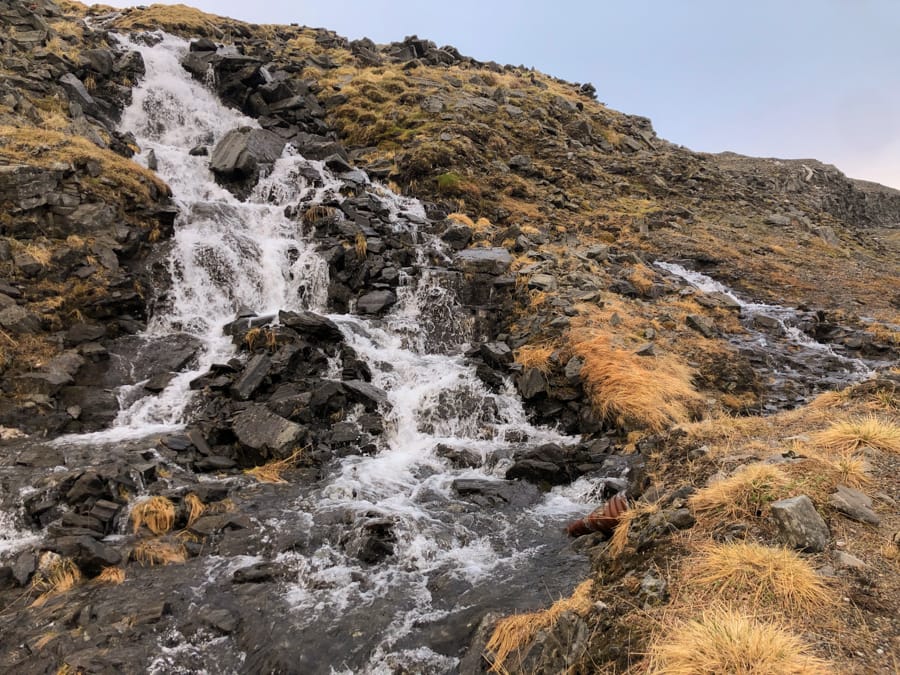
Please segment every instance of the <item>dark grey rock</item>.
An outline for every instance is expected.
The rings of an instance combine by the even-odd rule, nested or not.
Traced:
[[[842,485],[836,485],[836,491],[829,497],[829,503],[840,512],[853,520],[874,525],[880,525],[881,519],[872,508],[873,504],[871,498],[858,490]]]
[[[479,348],[479,355],[490,365],[497,367],[503,367],[512,363],[514,358],[513,352],[507,344],[503,342],[489,342],[482,344]]]
[[[825,522],[818,513],[809,497],[804,494],[796,497],[776,501],[771,504],[771,510],[772,516],[778,530],[778,540],[786,546],[808,552],[821,552],[826,548],[830,535],[829,530]]]
[[[257,404],[249,407],[234,418],[232,425],[232,429],[242,444],[258,451],[265,456],[286,457],[292,453],[296,444],[303,435],[303,427],[273,413],[265,405]]]
[[[512,262],[512,257],[506,248],[494,247],[496,248],[477,248],[464,250],[457,253],[453,260],[453,268],[469,273],[480,273],[496,275],[502,275],[508,270]]]
[[[282,564],[273,562],[261,562],[250,566],[238,569],[233,573],[232,577],[233,583],[263,583],[279,579],[284,578],[289,574],[289,570]]]
[[[189,46],[189,52],[213,52],[217,51],[217,44],[208,38],[199,38],[199,39],[192,41]]]
[[[548,393],[549,385],[546,376],[538,368],[527,368],[517,380],[517,385],[520,393],[526,400],[530,400],[543,393]]]
[[[48,543],[49,548],[59,554],[73,558],[80,569],[90,576],[95,576],[101,572],[103,567],[118,565],[122,560],[121,554],[115,549],[89,536],[61,537]]]
[[[360,297],[357,302],[357,311],[364,314],[376,314],[391,306],[396,303],[397,297],[394,292],[387,290],[380,290],[367,293]]]
[[[707,318],[701,315],[688,315],[686,319],[686,325],[700,333],[705,337],[710,338],[714,337],[716,333],[714,324]]]
[[[281,324],[293,329],[302,334],[312,336],[330,342],[343,342],[343,334],[337,324],[327,317],[308,311],[293,312],[289,311],[280,311],[278,317]]]
[[[518,507],[523,507],[531,505],[539,501],[541,493],[538,488],[526,482],[507,480],[495,480],[472,478],[459,478],[452,481],[452,488],[460,495],[482,506],[499,506],[508,505]]]
[[[87,342],[95,342],[106,336],[106,326],[99,324],[75,323],[66,331],[65,338],[66,345],[78,345]]]
[[[230,389],[233,397],[239,400],[245,401],[251,398],[255,392],[263,382],[269,372],[271,365],[271,358],[267,355],[263,353],[255,355],[250,359],[241,373]]]
[[[40,321],[37,316],[22,307],[18,305],[10,305],[0,311],[0,325],[4,330],[13,335],[22,335],[37,332],[40,328]]]
[[[342,383],[344,388],[350,398],[364,405],[369,410],[388,404],[388,397],[385,391],[376,386],[361,380],[349,380]]]
[[[210,169],[217,175],[232,179],[255,178],[260,167],[274,163],[281,155],[286,141],[270,131],[244,127],[229,131],[215,147],[210,158]]]
[[[441,235],[441,239],[446,242],[449,246],[455,250],[461,250],[468,246],[472,239],[473,235],[472,229],[463,223],[451,222]]]

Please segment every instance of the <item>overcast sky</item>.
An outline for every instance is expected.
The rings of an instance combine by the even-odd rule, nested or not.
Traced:
[[[537,2],[482,0],[458,0],[436,3],[425,0],[319,0],[308,2],[225,0],[185,0],[189,4],[210,12],[256,23],[291,23],[328,28],[352,39],[367,36],[378,42],[391,42],[412,34],[457,47],[462,53],[483,60],[525,65],[568,80],[594,83],[599,99],[614,109],[651,118],[659,136],[696,150],[714,152],[729,150],[751,155],[818,159],[836,165],[847,174],[900,188],[900,0],[610,0]],[[108,1],[104,4],[126,7],[134,2]]]

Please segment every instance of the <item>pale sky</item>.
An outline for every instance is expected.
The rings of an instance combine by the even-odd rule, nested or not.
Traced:
[[[327,28],[352,39],[366,36],[382,44],[415,34],[482,60],[525,65],[568,80],[595,84],[598,99],[616,110],[650,117],[659,136],[695,150],[713,152],[728,150],[756,156],[818,159],[835,165],[849,175],[900,188],[900,0],[602,0],[543,3],[524,1],[457,0],[437,3],[424,0],[319,0],[312,2],[225,0],[184,0],[202,10],[255,23],[290,23]],[[106,4],[127,6],[135,3],[107,0]]]

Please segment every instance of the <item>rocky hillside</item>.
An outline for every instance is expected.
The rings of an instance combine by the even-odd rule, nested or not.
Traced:
[[[201,473],[248,480],[242,470],[312,486],[338,457],[374,452],[384,428],[385,395],[333,321],[310,313],[237,317],[227,328],[239,355],[190,383],[199,392],[187,432],[161,440],[152,453],[128,446],[102,457],[27,445],[38,438],[105,429],[120,411],[116,388],[138,384],[158,393],[198,354],[198,344],[182,332],[137,348],[150,314],[167,306],[171,279],[162,264],[179,212],[149,153],[117,125],[145,68],[139,52],[120,47],[113,33],[130,34],[152,46],[158,29],[192,40],[181,66],[229,106],[258,122],[260,129],[235,129],[219,142],[195,146],[220,185],[245,199],[289,144],[340,177],[340,192],[326,205],[287,207],[286,216],[309,230],[329,273],[328,310],[382,318],[398,300],[402,278],[438,279],[455,293],[458,305],[422,307],[422,319],[448,333],[472,326],[469,361],[492,392],[511,380],[534,421],[582,438],[576,445],[527,447],[509,457],[502,490],[479,483],[453,485],[477,505],[521,506],[552,487],[603,474],[603,498],[626,486],[627,509],[573,544],[592,561],[591,581],[548,609],[501,619],[496,612],[474,616],[447,641],[458,672],[742,672],[713,641],[722,626],[745,642],[784,645],[746,658],[770,672],[892,672],[900,642],[897,577],[900,311],[900,191],[853,179],[820,162],[698,153],[657,137],[649,120],[608,109],[594,85],[565,82],[533,70],[482,62],[415,36],[385,46],[300,26],[252,25],[176,5],[120,10],[71,2],[0,0],[0,431],[8,444],[3,488],[29,494],[25,516],[49,538],[0,567],[6,654],[0,663],[19,672],[106,672],[146,665],[156,624],[232,637],[259,671],[293,672],[289,633],[256,654],[261,610],[231,600],[185,619],[172,609],[162,587],[187,585],[176,568],[187,560],[220,555],[255,556],[251,517],[276,509],[272,492],[205,487]],[[341,545],[372,567],[393,556],[395,538],[390,521],[366,513],[340,534]],[[443,243],[425,250],[396,226],[389,202],[368,192],[360,170],[424,204],[424,217],[402,216]],[[265,562],[235,572],[236,586],[279,583],[285,564]],[[154,600],[146,612],[109,583],[131,573]],[[483,458],[444,447],[442,457],[456,468],[478,467]],[[47,550],[62,556],[68,587],[41,566]],[[135,528],[130,540],[102,540],[127,513]],[[147,514],[133,508],[140,488],[162,500]],[[59,463],[70,469],[54,483],[40,474]],[[79,611],[66,614],[65,593],[73,585]],[[359,419],[344,416],[354,404],[365,409]],[[22,605],[23,586],[35,604]]]

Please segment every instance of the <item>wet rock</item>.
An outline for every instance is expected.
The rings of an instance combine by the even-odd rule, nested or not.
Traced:
[[[280,323],[302,334],[310,336],[329,342],[343,342],[343,334],[337,324],[327,317],[308,311],[293,312],[289,311],[280,311],[278,315]]]
[[[457,253],[453,260],[453,268],[466,273],[500,275],[504,274],[509,268],[512,262],[512,257],[506,248],[478,248],[464,250]]]
[[[549,385],[546,377],[543,372],[536,368],[527,368],[517,380],[517,386],[522,396],[527,400],[532,399],[539,395],[548,393],[548,389]]]
[[[281,155],[286,141],[270,131],[243,127],[228,132],[215,147],[210,158],[210,169],[217,177],[232,181],[248,180],[254,183],[258,176],[260,169],[272,165]]]
[[[357,302],[357,311],[363,314],[376,314],[391,306],[396,303],[397,297],[394,292],[387,290],[380,290],[367,293],[360,297]]]
[[[856,521],[876,525],[880,525],[881,519],[872,508],[872,499],[858,490],[842,485],[837,485],[836,490],[829,498],[829,504],[846,516]]]
[[[473,233],[472,228],[462,223],[452,222],[441,235],[441,239],[445,241],[451,248],[458,251],[463,249],[468,246],[472,239]]]
[[[394,544],[396,540],[393,529],[394,523],[392,519],[385,517],[365,517],[357,520],[352,529],[342,540],[342,544],[347,554],[369,564],[375,564],[394,554]]]
[[[534,486],[526,482],[507,480],[495,480],[471,478],[459,478],[452,481],[452,488],[461,496],[481,506],[497,506],[507,505],[521,507],[532,505],[540,500],[540,491]]]
[[[210,455],[195,462],[194,466],[197,471],[204,472],[210,472],[226,471],[235,468],[236,464],[235,460],[228,457],[217,455]]]
[[[199,38],[190,42],[189,49],[190,52],[213,52],[217,51],[217,44],[208,38]]]
[[[435,454],[448,460],[455,468],[475,468],[483,464],[481,453],[467,448],[461,448],[450,446],[443,444],[439,444],[435,449]]]
[[[26,586],[31,579],[37,568],[38,560],[36,555],[30,551],[24,551],[17,556],[15,561],[11,567],[11,574],[19,586]]]
[[[50,542],[47,547],[61,555],[73,558],[79,568],[89,576],[95,576],[101,572],[104,567],[118,565],[122,560],[121,554],[115,549],[101,542],[90,536],[75,536],[71,537],[61,537]]]
[[[822,552],[826,547],[831,534],[825,522],[816,510],[811,500],[805,494],[796,497],[776,501],[771,504],[771,513],[778,531],[777,537],[780,542],[789,547],[808,552]]]
[[[250,359],[244,369],[231,387],[231,392],[233,397],[239,400],[245,401],[251,398],[255,392],[263,382],[269,372],[271,365],[271,360],[269,356],[265,354],[257,354]]]
[[[507,366],[513,362],[514,356],[512,351],[506,343],[502,342],[490,342],[482,344],[479,348],[479,355],[490,365],[496,367],[502,367]]]
[[[175,377],[175,373],[161,373],[148,379],[143,386],[144,389],[152,393],[161,393]]]
[[[303,435],[303,427],[273,413],[265,405],[258,404],[250,406],[235,417],[232,423],[232,429],[240,442],[244,445],[258,451],[265,457],[269,456],[281,458],[289,456],[297,443]]]
[[[272,562],[260,562],[247,567],[241,568],[235,571],[232,576],[233,582],[238,584],[249,583],[264,583],[284,578],[288,575],[289,571],[283,564]]]
[[[353,167],[349,164],[345,158],[338,154],[334,154],[327,157],[323,160],[327,168],[333,172],[338,174],[345,173],[352,171]]]
[[[363,404],[367,410],[373,410],[379,407],[388,404],[388,397],[385,391],[376,386],[361,380],[351,380],[343,382],[344,388],[351,399]]]

